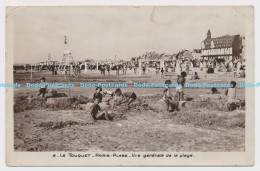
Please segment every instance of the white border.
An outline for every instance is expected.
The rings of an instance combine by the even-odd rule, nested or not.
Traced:
[[[5,17],[5,6],[7,5],[11,6],[20,5],[47,5],[45,6],[52,5],[156,5],[200,5],[204,4],[211,5],[254,5],[255,9],[255,60],[256,65],[255,70],[255,82],[260,82],[260,77],[258,73],[260,72],[260,67],[258,67],[259,61],[259,29],[260,31],[259,22],[260,22],[259,18],[260,2],[257,0],[199,0],[164,0],[163,2],[159,0],[147,1],[143,0],[141,3],[140,0],[125,1],[113,0],[98,0],[94,1],[86,0],[41,0],[43,1],[35,0],[8,0],[4,1],[0,1],[0,57],[0,83],[5,82],[5,57],[5,38],[5,27],[4,23]],[[259,149],[258,145],[260,141],[259,140],[259,132],[256,130],[260,130],[259,122],[259,118],[258,114],[260,106],[259,93],[260,90],[257,87],[255,90],[255,107],[256,105],[255,114],[256,129],[255,139],[256,149],[255,160],[256,162],[254,167],[248,167],[232,168],[228,167],[220,168],[216,167],[214,168],[210,168],[204,167],[200,168],[196,167],[191,169],[205,170],[212,169],[224,169],[222,170],[231,169],[247,169],[260,170]],[[5,90],[2,88],[0,88],[1,97],[0,102],[1,107],[0,108],[1,115],[0,118],[0,136],[1,134],[0,143],[0,170],[10,170],[15,168],[5,166],[5,103]],[[54,167],[56,168],[36,168],[39,169],[58,169],[67,170],[73,168],[60,168]],[[123,169],[121,168],[86,168],[89,169],[107,169],[105,170],[114,169]],[[37,169],[25,167],[19,169],[24,170]],[[181,168],[173,168],[176,169],[189,169],[189,167],[183,167]],[[152,168],[144,168],[147,169],[159,169],[157,168]],[[132,168],[123,168],[126,169],[134,169]],[[87,169],[85,168],[77,168],[80,169]],[[167,169],[174,169],[172,168],[164,168]]]

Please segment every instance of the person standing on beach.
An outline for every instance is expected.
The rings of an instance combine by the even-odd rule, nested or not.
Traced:
[[[161,71],[161,78],[164,78],[164,68],[162,66]]]
[[[119,75],[119,69],[120,71],[119,65],[116,65],[116,75],[120,76]]]
[[[184,97],[183,87],[184,87],[186,80],[185,78],[186,74],[185,72],[182,72],[180,76],[179,74],[177,77],[177,82],[179,86],[176,87],[176,92],[178,96],[178,101],[183,101]]]
[[[41,87],[40,85],[40,87],[38,96],[40,96],[41,95],[44,99],[46,92],[47,94],[47,85],[45,85],[45,82],[46,80],[43,76],[40,80]]]

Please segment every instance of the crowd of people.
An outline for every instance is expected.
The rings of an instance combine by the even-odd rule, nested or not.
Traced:
[[[160,61],[143,61],[142,63],[130,61],[124,61],[112,63],[86,63],[88,62],[82,63],[72,63],[69,65],[54,64],[50,65],[38,65],[34,67],[39,71],[48,70],[52,72],[52,76],[61,75],[79,76],[83,70],[96,70],[100,71],[101,75],[110,75],[112,69],[114,70],[116,75],[121,75],[122,70],[122,75],[126,75],[128,70],[133,70],[135,74],[142,75],[146,75],[146,71],[154,70],[155,70],[155,74],[160,75],[163,79],[166,73],[171,72],[175,73],[179,76],[184,70],[187,75],[192,74],[193,79],[200,79],[195,73],[190,73],[192,70],[192,68],[200,68],[200,71],[205,71],[206,73],[223,72],[234,72],[234,77],[243,78],[245,77],[245,60],[234,60],[236,61],[228,60],[221,60],[213,59],[209,60],[199,59],[201,60],[193,59],[188,60],[175,60],[165,61],[163,65]],[[29,65],[26,69],[28,70]]]
[[[176,102],[184,101],[184,89],[187,75],[188,77],[189,75],[191,80],[196,80],[200,78],[197,72],[193,72],[191,68],[197,65],[196,62],[188,60],[184,61],[179,60],[175,61],[167,62],[162,66],[158,63],[154,63],[153,67],[155,68],[156,74],[161,74],[161,78],[164,78],[164,72],[173,72],[177,74],[177,79],[176,81],[179,86],[176,87],[174,96],[172,93],[172,88],[166,87],[163,91],[163,99],[166,105],[165,111],[168,112],[172,111],[176,105]],[[114,115],[112,113],[102,109],[99,104],[102,103],[103,97],[107,96],[111,97],[111,101],[110,105],[112,110],[118,107],[123,104],[127,104],[129,109],[131,104],[137,99],[136,93],[132,91],[123,91],[119,88],[114,91],[114,92],[106,90],[102,91],[102,87],[97,87],[95,92],[93,96],[93,104],[91,107],[91,115],[94,120],[104,119],[108,120],[112,120]],[[204,61],[202,60],[198,62],[200,69],[203,72],[206,68],[206,72],[209,73],[210,69],[216,69],[217,71],[230,72],[234,72],[234,77],[245,77],[245,66],[241,60],[233,62],[231,61],[222,62],[212,61]],[[147,69],[148,64],[144,62],[139,68],[137,63],[130,65],[127,63],[116,64],[110,65],[106,64],[102,64],[98,66],[100,71],[102,75],[106,75],[106,71],[109,76],[111,70],[115,70],[118,76],[121,69],[122,74],[126,74],[128,69],[133,69],[136,75],[138,71],[144,76]],[[72,75],[76,76],[81,74],[82,66],[78,64],[78,65],[63,66],[53,65],[47,67],[52,73],[53,77],[61,72],[65,75]],[[232,87],[227,89],[226,93],[225,93],[228,99],[227,108],[231,111],[236,98],[236,82],[231,80]],[[47,91],[47,87],[40,87],[38,96],[45,97]],[[215,87],[211,89],[213,95],[219,93]],[[40,83],[44,84],[46,80],[45,78],[40,79]],[[166,80],[164,84],[172,84],[171,80]],[[177,106],[176,110],[180,110]],[[90,65],[85,67],[91,67]]]

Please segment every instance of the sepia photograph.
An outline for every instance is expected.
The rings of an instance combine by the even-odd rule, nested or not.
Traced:
[[[254,60],[253,7],[249,6],[30,6],[26,7],[6,7],[6,58],[8,66],[6,70],[10,81],[0,86],[8,88],[10,94],[7,98],[10,113],[6,113],[10,119],[7,123],[9,135],[7,142],[12,153],[33,155],[42,152],[51,152],[51,157],[62,157],[58,152],[78,152],[76,153],[63,153],[68,157],[75,157],[79,154],[89,152],[91,157],[120,157],[133,158],[135,153],[141,152],[147,154],[143,158],[156,157],[160,158],[161,153],[175,153],[182,157],[193,158],[195,153],[246,153],[248,149],[253,149],[254,98],[253,89],[259,85],[254,85]],[[166,161],[167,165],[176,165]]]

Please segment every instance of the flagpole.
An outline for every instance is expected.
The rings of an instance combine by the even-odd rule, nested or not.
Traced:
[[[64,45],[64,49],[63,56],[64,58],[65,47],[67,43],[67,39],[66,35],[64,35],[65,36]],[[70,85],[69,87],[69,98],[70,96],[71,92],[70,89]],[[70,75],[69,74],[69,85],[71,82],[70,78],[71,79]],[[70,71],[71,69],[71,64],[70,66]],[[64,61],[65,63],[65,58]],[[71,74],[71,73],[70,72],[70,74]]]
[[[64,37],[64,46],[63,57],[62,62],[66,62],[64,61],[65,59],[64,58],[65,54],[64,56],[65,48],[66,36],[65,34]]]
[[[31,65],[31,81],[32,79],[32,63]]]

